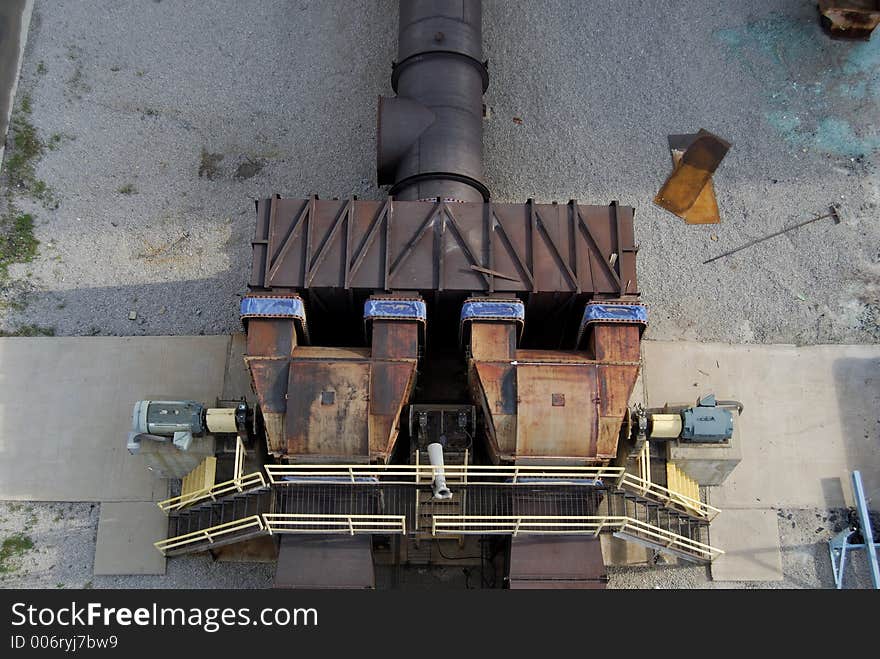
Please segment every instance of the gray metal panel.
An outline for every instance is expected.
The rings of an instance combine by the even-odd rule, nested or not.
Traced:
[[[364,535],[329,537],[325,535],[282,535],[274,583],[274,588],[349,589],[375,588],[375,577],[372,553],[372,536]]]
[[[575,536],[521,536],[512,538],[511,543],[509,570],[510,588],[583,588],[587,589],[605,588],[607,577],[599,539],[591,537],[587,538]]]

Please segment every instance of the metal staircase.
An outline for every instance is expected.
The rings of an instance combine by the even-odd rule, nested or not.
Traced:
[[[273,500],[273,493],[269,485],[243,492],[231,494],[219,499],[204,501],[190,507],[173,511],[169,515],[168,539],[156,543],[156,547],[167,556],[202,551],[250,539],[267,533],[262,515],[271,511]]]
[[[708,523],[718,511],[707,504],[628,473],[617,467],[535,467],[447,466],[447,481],[455,496],[449,500],[433,500],[430,487],[432,471],[429,465],[267,465],[268,483],[242,475],[233,487],[222,483],[197,495],[201,498],[191,503],[160,504],[169,514],[169,537],[155,544],[166,556],[201,551],[263,535],[293,533],[403,535],[415,558],[420,553],[419,541],[463,540],[465,535],[596,535],[605,532],[693,562],[707,563],[723,552],[708,545]]]
[[[708,544],[709,521],[683,509],[662,505],[656,501],[622,489],[617,489],[608,492],[599,507],[600,514],[605,514],[612,518],[625,518],[629,521],[613,534],[617,537],[640,544],[664,553],[668,553],[692,562],[709,563],[716,555]]]

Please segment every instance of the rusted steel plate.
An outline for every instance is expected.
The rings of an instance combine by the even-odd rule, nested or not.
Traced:
[[[508,361],[514,358],[516,351],[517,329],[515,323],[503,322],[471,322],[470,327],[470,345],[472,358],[479,361]]]
[[[539,588],[562,589],[578,588],[589,589],[603,589],[608,582],[599,539],[570,536],[518,536],[511,539],[509,574],[510,589]]]
[[[516,457],[527,457],[570,458],[575,461],[596,457],[596,444],[598,432],[598,415],[599,394],[596,365],[557,365],[541,364],[537,365],[520,365],[516,366],[517,410]],[[564,397],[564,405],[554,405],[554,398],[560,395]]]
[[[635,325],[629,325],[621,323],[599,323],[590,324],[588,331],[588,344],[596,360],[600,361],[623,362],[638,362],[640,358],[640,328]]]
[[[592,353],[584,351],[546,350],[524,349],[518,349],[515,353],[515,359],[519,362],[537,362],[541,361],[548,362],[560,362],[578,364],[590,364],[596,361]]]
[[[258,202],[251,287],[258,290],[289,289],[427,290],[599,294],[637,294],[631,207],[613,205],[455,203],[297,199],[272,199]]]
[[[418,357],[419,335],[420,328],[418,323],[410,321],[373,320],[371,324],[372,340],[372,359],[390,359],[401,358],[414,359]]]
[[[701,129],[686,148],[679,163],[673,170],[654,199],[654,203],[685,219],[687,214],[691,210],[729,149],[730,143],[713,134]]]
[[[710,177],[700,191],[696,199],[689,209],[679,214],[688,224],[709,224],[720,223],[720,216],[712,178]],[[669,141],[673,164],[673,169],[679,166],[689,143],[696,135],[669,135]]]
[[[290,319],[279,319],[253,318],[248,322],[247,345],[247,355],[252,356],[290,356],[297,343],[294,321]]]
[[[516,450],[516,425],[517,415],[516,368],[508,363],[473,362],[471,377],[471,387],[474,392],[474,400],[482,407],[484,421],[487,425],[487,432],[491,448],[497,459],[512,459]]]
[[[376,587],[372,551],[372,540],[370,535],[359,535],[335,537],[325,535],[282,535],[274,583],[274,588],[351,589]]]
[[[818,6],[822,19],[823,26],[835,37],[852,38],[867,40],[880,22],[880,0],[819,0]]]
[[[346,347],[304,346],[297,347],[295,355],[297,360],[330,360],[334,361],[343,360],[351,360],[360,361],[369,360],[371,352],[369,348]]]
[[[288,458],[293,459],[299,456],[325,456],[329,459],[351,456],[364,458],[369,456],[367,409],[370,389],[370,362],[345,361],[303,361],[293,358],[291,362],[287,393],[286,430]]]
[[[286,411],[286,396],[289,373],[289,357],[268,358],[256,357],[244,357],[250,371],[252,385],[257,397],[263,417],[267,439],[268,450],[275,455],[280,455],[286,452],[286,438],[284,432],[284,419]]]
[[[400,415],[403,407],[408,401],[415,383],[416,359],[407,362],[373,361],[371,370],[369,412],[369,445],[371,458],[384,462],[391,456],[397,439]]]
[[[482,406],[491,451],[495,460],[515,460],[519,463],[549,460],[559,463],[605,463],[616,456],[621,425],[639,370],[639,328],[621,323],[598,323],[591,325],[587,351],[539,350],[507,350],[509,343],[498,329],[502,324],[475,323],[471,340],[470,385],[474,401]]]

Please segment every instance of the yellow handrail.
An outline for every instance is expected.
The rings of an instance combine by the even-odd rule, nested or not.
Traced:
[[[534,516],[525,515],[493,516],[459,515],[434,515],[432,526],[432,535],[453,534],[504,534],[569,535],[581,533],[596,536],[604,530],[608,530],[645,535],[655,544],[696,554],[706,560],[712,560],[725,552],[717,548],[627,516]]]
[[[525,478],[538,478],[562,481],[590,478],[602,478],[617,481],[626,473],[623,467],[591,466],[566,466],[550,465],[546,466],[464,465],[444,465],[447,482],[466,481],[470,484],[503,485],[518,484]],[[288,477],[324,477],[344,479],[356,483],[358,478],[380,478],[384,484],[414,484],[424,480],[433,481],[433,468],[430,464],[402,465],[328,465],[298,464],[294,465],[266,465],[269,482],[274,485],[289,485]],[[499,482],[503,478],[511,479],[509,483]]]
[[[644,496],[650,494],[667,502],[678,503],[697,513],[708,520],[712,520],[722,510],[701,501],[646,480],[627,472],[623,478],[621,484]]]
[[[266,530],[261,514],[233,521],[158,541],[153,545],[164,554],[170,549],[207,540],[209,543],[213,543],[215,537],[225,535],[256,526],[261,530]]]
[[[359,533],[373,533],[406,534],[406,515],[356,515],[334,514],[301,514],[267,513],[262,516],[267,529],[270,534],[304,533],[345,533],[352,535]],[[315,529],[316,526],[328,526],[333,528]]]
[[[240,492],[249,489],[266,486],[266,481],[261,472],[255,472],[245,476],[213,485],[213,486],[161,501],[156,503],[163,511],[168,512],[173,511],[206,499],[213,499],[234,492]]]

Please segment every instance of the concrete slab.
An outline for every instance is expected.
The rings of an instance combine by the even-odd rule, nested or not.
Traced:
[[[719,515],[712,524],[710,531],[711,544],[726,551],[711,564],[712,579],[716,581],[781,581],[783,577],[777,517],[774,511],[766,510],[727,510]]]
[[[651,551],[647,548],[641,545],[617,538],[610,534],[600,534],[600,538],[603,561],[606,566],[644,566],[648,565],[651,558]]]
[[[851,505],[850,472],[855,469],[863,471],[867,491],[880,490],[880,345],[846,346],[731,345],[708,343],[645,341],[643,346],[645,386],[650,407],[679,402],[694,403],[699,394],[714,392],[720,399],[739,398],[746,409],[738,420],[743,459],[723,486],[711,489],[711,503],[723,509],[784,507],[789,508],[830,508]]]
[[[166,562],[165,557],[152,545],[155,541],[167,536],[168,523],[166,515],[152,502],[115,502],[101,504],[93,574],[98,575],[138,575],[165,574]]]
[[[211,402],[222,392],[229,336],[200,336],[192,337],[74,337],[0,338],[0,499],[39,501],[153,501],[165,497],[168,484],[153,477],[140,457],[130,455],[125,447],[134,400],[152,398],[186,398]]]
[[[0,162],[2,162],[5,150],[5,140],[10,120],[33,9],[33,0],[6,0],[0,4],[0,139]]]

